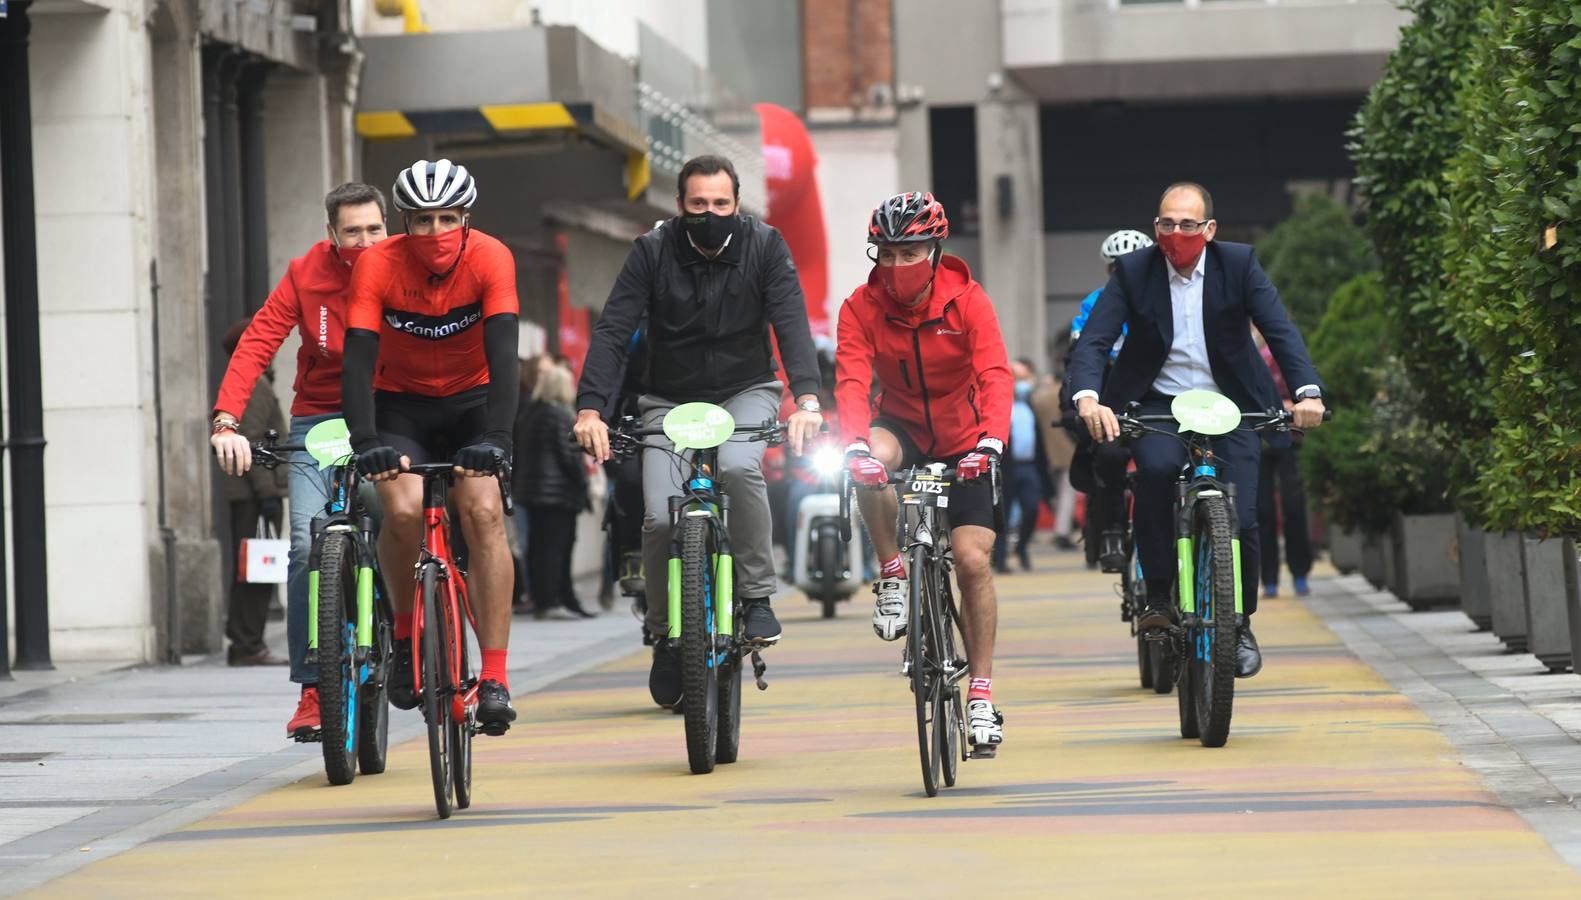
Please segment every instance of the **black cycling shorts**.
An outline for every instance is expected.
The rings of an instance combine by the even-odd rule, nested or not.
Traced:
[[[416,394],[380,390],[375,392],[375,423],[380,442],[409,457],[413,464],[450,461],[460,449],[480,442],[489,430],[486,412],[487,384],[446,397],[432,397]]]
[[[988,477],[970,480],[957,480],[949,486],[949,506],[944,511],[950,527],[970,525],[980,526],[998,532],[999,528],[993,501],[992,483]],[[880,417],[871,422],[870,428],[882,428],[894,436],[902,450],[901,469],[936,462],[954,467],[967,453],[952,456],[931,458],[922,453],[910,437],[904,427]]]

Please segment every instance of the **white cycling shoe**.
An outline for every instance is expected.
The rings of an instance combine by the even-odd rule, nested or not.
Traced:
[[[905,635],[907,630],[909,585],[907,579],[882,578],[874,583],[873,588],[876,598],[872,622],[875,633],[884,641],[893,641]]]
[[[967,706],[968,732],[969,742],[973,747],[995,749],[1003,740],[1003,715],[987,700],[979,698],[969,700]]]

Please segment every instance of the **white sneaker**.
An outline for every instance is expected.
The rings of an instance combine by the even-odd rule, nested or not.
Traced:
[[[905,635],[907,629],[909,585],[906,579],[882,578],[874,583],[873,588],[876,598],[873,616],[873,627],[877,635],[885,641],[893,641]]]
[[[968,729],[969,741],[974,746],[997,746],[1003,741],[1003,717],[990,701],[979,698],[970,700],[967,705]]]

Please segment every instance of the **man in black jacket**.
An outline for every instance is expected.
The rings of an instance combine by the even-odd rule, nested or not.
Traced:
[[[1118,257],[1115,269],[1072,352],[1068,376],[1078,414],[1095,440],[1106,443],[1120,437],[1114,410],[1138,400],[1143,414],[1168,414],[1173,397],[1187,390],[1202,389],[1226,395],[1245,413],[1280,408],[1270,372],[1252,341],[1250,325],[1255,323],[1294,389],[1294,426],[1312,428],[1323,421],[1322,384],[1300,336],[1249,245],[1216,241],[1211,197],[1201,185],[1182,181],[1169,187],[1162,196],[1154,230],[1159,244]],[[1172,436],[1146,435],[1131,447],[1138,473],[1134,496],[1133,529],[1148,593],[1148,608],[1137,625],[1145,631],[1169,626],[1176,561],[1173,548],[1173,482],[1185,460],[1185,450]],[[1237,429],[1213,440],[1221,477],[1235,485],[1241,544],[1241,592],[1245,617],[1238,627],[1237,676],[1251,677],[1263,663],[1249,620],[1256,609],[1259,566],[1257,507],[1259,448],[1257,434]],[[1126,341],[1105,381],[1105,363],[1124,326],[1128,327]]]
[[[591,339],[578,394],[575,436],[583,448],[601,462],[610,457],[607,425],[602,414],[619,390],[628,342],[644,312],[647,316],[648,370],[639,407],[645,427],[657,427],[673,406],[699,400],[727,408],[737,423],[750,424],[777,417],[783,390],[776,376],[769,334],[771,324],[798,408],[789,421],[788,441],[797,455],[823,424],[817,399],[819,376],[803,295],[787,246],[777,230],[739,212],[739,180],[730,161],[718,156],[701,156],[684,164],[677,182],[678,214],[637,239],[611,292]],[[777,586],[771,546],[771,517],[762,470],[763,443],[735,440],[719,447],[720,477],[729,484],[736,591],[745,599],[744,634],[763,645],[779,640],[781,629],[767,601]],[[682,698],[678,657],[667,636],[668,498],[680,492],[681,473],[673,455],[650,449],[643,457],[644,500],[643,547],[648,597],[647,629],[656,639],[649,690],[658,704],[671,707]]]

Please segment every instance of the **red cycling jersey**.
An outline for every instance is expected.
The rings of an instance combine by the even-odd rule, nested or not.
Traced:
[[[931,294],[925,304],[907,310],[892,299],[874,274],[844,302],[839,312],[836,351],[836,399],[841,411],[841,442],[866,441],[872,418],[882,417],[902,427],[923,454],[940,459],[969,452],[983,437],[1005,442],[1008,437],[1013,384],[1006,351],[992,303],[961,258],[944,255],[936,271]],[[868,406],[875,372],[880,392]]]
[[[373,388],[436,397],[447,397],[490,382],[481,322],[495,315],[519,313],[514,257],[502,242],[474,228],[469,231],[459,264],[449,276],[439,280],[408,250],[406,235],[393,236],[362,253],[352,274],[346,327],[377,332],[381,337]]]
[[[259,378],[294,327],[302,332],[302,346],[296,352],[296,399],[291,402],[292,416],[313,416],[340,411],[340,353],[346,338],[346,288],[351,282],[351,270],[335,252],[335,245],[326,240],[314,244],[312,249],[293,260],[243,333],[227,367],[213,411],[228,413],[240,420]]]

